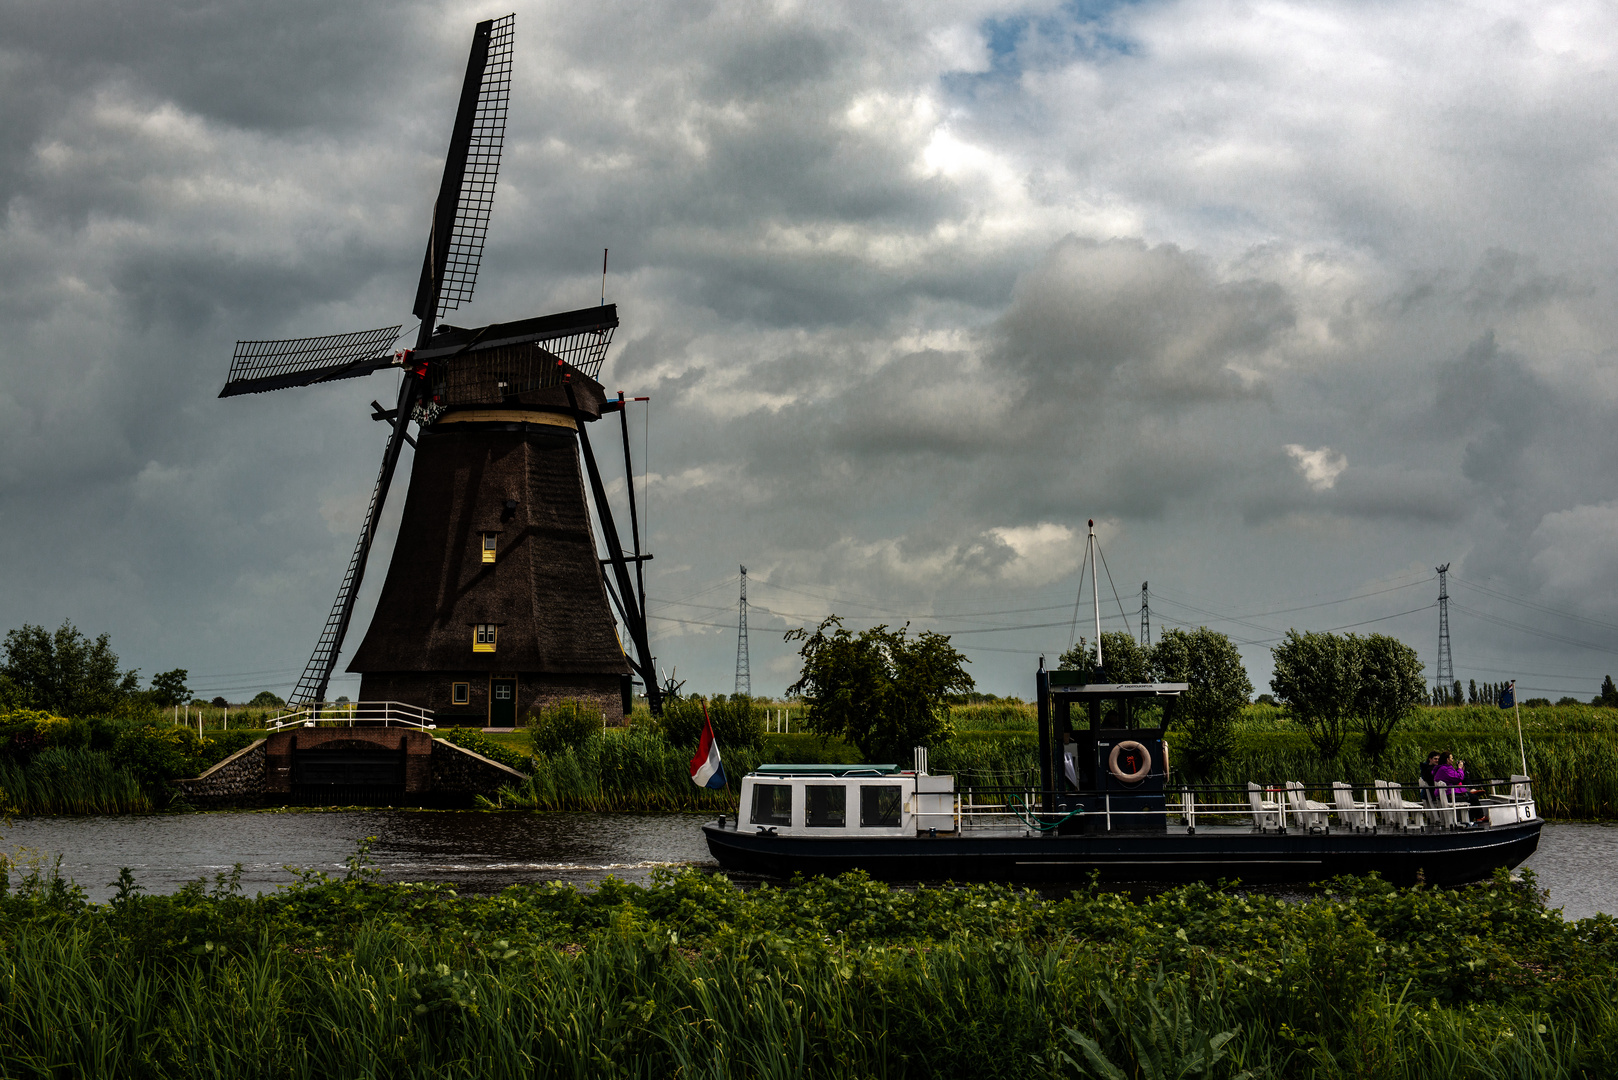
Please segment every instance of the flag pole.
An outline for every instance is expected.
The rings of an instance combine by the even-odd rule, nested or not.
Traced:
[[[1515,690],[1515,680],[1512,680],[1513,705],[1519,739],[1519,746],[1523,775],[1528,775],[1525,750],[1520,719],[1520,707]]]

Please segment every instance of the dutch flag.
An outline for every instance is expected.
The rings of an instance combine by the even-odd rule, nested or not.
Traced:
[[[698,786],[716,790],[725,788],[726,780],[721,761],[720,751],[712,730],[711,723],[704,703],[704,725],[696,752],[691,762],[691,780]]]

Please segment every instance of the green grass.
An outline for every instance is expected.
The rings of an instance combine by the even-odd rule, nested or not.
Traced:
[[[36,867],[0,897],[0,1075],[8,1077],[668,1077],[1159,1077],[1411,1080],[1612,1076],[1618,1069],[1618,1007],[1606,988],[1618,956],[1618,922],[1607,916],[1570,924],[1503,877],[1467,890],[1394,889],[1374,879],[1347,881],[1290,901],[1194,886],[1139,900],[1085,889],[1060,899],[999,887],[891,889],[857,875],[742,891],[700,872],[665,873],[645,889],[608,879],[590,894],[559,885],[516,886],[494,897],[460,897],[444,885],[377,885],[361,854],[341,881],[314,874],[271,896],[245,898],[224,875],[171,896],[141,896],[128,878],[113,904],[89,905],[72,885]]]
[[[0,758],[0,812],[23,815],[64,814],[116,814],[150,812],[154,803],[134,774],[115,762],[107,752],[73,747],[51,747],[36,753],[26,765],[16,760]]]

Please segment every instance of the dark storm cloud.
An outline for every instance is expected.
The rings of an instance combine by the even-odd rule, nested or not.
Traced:
[[[595,303],[602,247],[613,249],[608,291],[625,318],[604,378],[650,396],[652,593],[667,600],[714,587],[745,561],[757,577],[810,591],[774,597],[774,625],[838,610],[860,619],[1035,605],[1071,591],[1085,519],[1100,520],[1117,573],[1245,605],[1304,575],[1346,595],[1363,581],[1448,558],[1482,580],[1602,611],[1603,559],[1589,555],[1618,497],[1615,285],[1597,240],[1618,216],[1600,154],[1613,87],[1598,48],[1616,33],[1596,4],[1537,19],[1502,6],[1243,8],[1207,0],[1151,5],[955,4],[741,5],[543,4],[519,9],[511,128],[477,302],[453,319],[470,324]],[[0,618],[111,629],[135,663],[218,672],[300,667],[351,549],[382,447],[365,402],[393,393],[385,378],[217,402],[233,339],[353,330],[400,320],[409,302],[471,22],[497,12],[396,5],[80,4],[0,12],[0,556],[18,571]],[[736,643],[720,629],[661,625],[659,652],[706,689],[726,689]],[[1027,692],[1023,659],[984,651],[975,670],[996,692]],[[778,690],[790,676],[780,642],[755,640],[755,686]],[[959,639],[1038,651],[1067,636],[1029,632]]]

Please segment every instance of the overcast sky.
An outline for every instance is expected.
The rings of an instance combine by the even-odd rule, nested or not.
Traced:
[[[1270,645],[1289,627],[1391,632],[1437,663],[1436,564],[1450,561],[1455,674],[1588,698],[1618,665],[1618,290],[1613,253],[1618,202],[1618,10],[1606,3],[1049,2],[712,3],[537,3],[518,6],[510,130],[477,298],[453,320],[474,325],[596,303],[603,246],[622,320],[602,381],[652,402],[632,415],[649,504],[653,633],[660,664],[707,693],[733,689],[738,564],[750,568],[752,688],[778,694],[797,674],[781,631],[828,615],[952,632],[982,690],[1030,697],[1036,659],[1068,647],[1088,517],[1103,540],[1106,627],[1137,626],[1141,581],[1151,580],[1153,627],[1208,624],[1239,640],[1256,691],[1268,690]],[[0,628],[70,619],[145,674],[184,666],[207,695],[289,690],[315,642],[361,523],[386,434],[367,406],[396,392],[390,376],[218,401],[234,340],[330,333],[407,321],[473,23],[511,9],[467,4],[5,1],[0,10]],[[364,630],[392,542],[388,534],[355,621]]]

